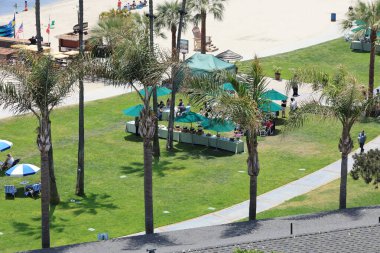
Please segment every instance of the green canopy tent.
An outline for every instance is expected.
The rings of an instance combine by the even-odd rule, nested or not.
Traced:
[[[237,69],[235,65],[230,63],[225,62],[210,54],[204,54],[196,53],[185,61],[186,66],[190,69],[192,75],[195,75],[210,74],[216,71],[223,70],[230,71],[228,72],[234,73],[233,74],[237,72]]]
[[[219,119],[213,118],[215,119],[206,119],[205,121],[201,122],[201,124],[204,128],[208,130],[212,130],[217,132],[217,134],[220,132],[229,132],[235,129],[235,125],[232,121]],[[218,139],[216,139],[216,148],[217,150],[218,143]]]
[[[265,102],[260,105],[259,104],[259,109],[263,111],[264,112],[268,112],[266,113],[273,112],[281,111],[281,106],[276,103],[275,103],[271,101],[265,101]]]
[[[273,89],[267,91],[262,94],[261,98],[271,100],[287,100],[288,97],[285,95]]]

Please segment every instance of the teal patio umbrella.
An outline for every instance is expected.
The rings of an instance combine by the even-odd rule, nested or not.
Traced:
[[[189,112],[187,113],[183,113],[182,115],[175,118],[175,122],[187,123],[200,122],[208,119],[203,116],[194,112]]]
[[[229,132],[235,129],[235,125],[232,121],[228,121],[219,119],[207,119],[203,121],[202,121],[201,125],[206,129],[208,130],[212,130],[218,132]]]
[[[158,97],[163,96],[170,94],[171,94],[172,90],[165,87],[156,87],[157,91],[157,95]],[[143,89],[139,91],[140,94],[144,96],[145,96],[145,90]],[[152,87],[148,87],[148,92],[150,93],[152,89]]]
[[[264,112],[274,112],[281,111],[281,106],[271,101],[267,101],[265,102],[260,105],[259,104],[259,109],[260,109]]]
[[[201,124],[205,129],[210,130],[216,131],[217,133],[222,132],[229,132],[235,129],[235,124],[231,121],[224,121],[220,119],[208,119],[204,121]],[[216,150],[218,147],[218,139],[216,139]]]
[[[140,115],[140,113],[144,107],[143,105],[139,104],[140,105],[133,106],[124,110],[123,111],[124,114],[128,116],[139,117]]]
[[[267,91],[262,94],[261,98],[271,100],[287,100],[288,97],[285,95],[273,89]]]

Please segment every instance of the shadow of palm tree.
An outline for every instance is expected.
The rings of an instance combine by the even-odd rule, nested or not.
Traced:
[[[139,136],[134,135],[136,134],[130,134],[124,137],[125,142],[126,141],[137,142],[141,142],[142,144],[142,138]]]
[[[85,213],[85,214],[89,214],[96,215],[100,209],[107,210],[112,209],[116,209],[119,207],[118,206],[112,203],[110,197],[111,199],[111,195],[105,194],[99,194],[91,193],[89,194],[88,194],[83,197],[78,197],[74,199],[70,199],[69,201],[62,201],[59,206],[60,208],[65,209],[69,209],[73,210],[74,215],[78,216]]]
[[[222,233],[221,237],[224,238],[228,238],[240,236],[250,234],[252,234],[254,230],[255,230],[259,229],[262,225],[257,221],[247,221],[243,222],[238,222],[225,225],[227,227]]]

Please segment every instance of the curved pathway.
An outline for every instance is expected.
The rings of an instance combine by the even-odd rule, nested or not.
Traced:
[[[257,212],[259,213],[279,205],[295,197],[302,195],[340,178],[340,169],[341,159],[323,168],[306,176],[258,196],[257,203]],[[194,228],[217,225],[225,224],[241,220],[248,217],[249,200],[243,202],[222,210],[207,214],[196,218],[162,227],[155,229],[156,234],[157,233]],[[380,135],[373,140],[364,145],[366,150],[380,148]],[[353,163],[352,155],[361,151],[357,149],[349,155],[348,166],[351,171]]]

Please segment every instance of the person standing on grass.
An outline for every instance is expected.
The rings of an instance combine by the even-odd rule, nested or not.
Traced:
[[[281,104],[282,110],[281,108],[282,114],[282,118],[285,118],[286,116],[286,110],[287,100],[282,100]]]
[[[361,153],[365,152],[364,151],[364,146],[366,139],[366,135],[363,129],[362,132],[359,133],[358,140],[361,150]]]
[[[293,110],[293,112],[296,111],[296,110],[298,107],[297,101],[293,98],[291,98],[290,108],[292,112]]]

